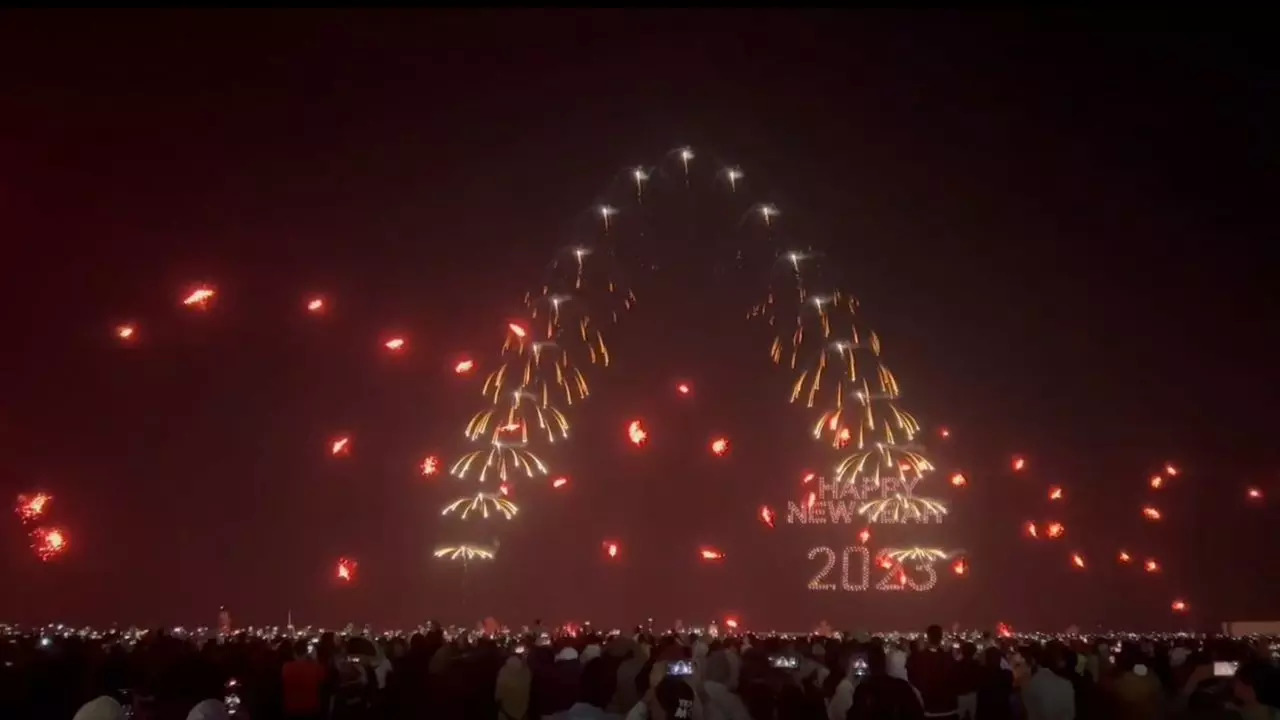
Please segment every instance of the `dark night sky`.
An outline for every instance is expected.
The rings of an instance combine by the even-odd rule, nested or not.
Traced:
[[[0,523],[0,619],[138,623],[208,621],[224,602],[245,622],[366,620],[386,625],[493,614],[503,619],[693,620],[735,612],[754,625],[918,626],[931,621],[1054,627],[1103,623],[1172,626],[1167,604],[1176,593],[1194,604],[1193,622],[1274,618],[1273,510],[1246,505],[1243,488],[1255,483],[1277,497],[1275,291],[1263,284],[1275,231],[1277,68],[1258,37],[1109,31],[1091,18],[864,14],[3,13],[0,32],[0,233],[8,249],[0,290],[0,487],[8,497],[40,486],[57,495],[52,517],[74,532],[75,548],[55,564],[38,563],[15,516]],[[417,478],[413,465],[427,452],[456,455],[461,424],[480,398],[448,368],[462,352],[484,360],[569,227],[627,165],[652,164],[682,142],[744,166],[751,185],[842,263],[919,418],[955,431],[938,464],[965,469],[974,482],[931,536],[971,551],[972,578],[944,577],[933,593],[809,593],[809,546],[846,543],[834,528],[762,528],[751,516],[759,502],[783,503],[812,453],[759,333],[725,297],[762,292],[719,274],[721,240],[664,233],[633,249],[662,268],[631,275],[642,304],[616,332],[617,367],[593,376],[594,397],[573,417],[581,432],[556,460],[575,480],[563,495],[528,489],[496,564],[460,571],[431,561],[447,480]],[[1019,523],[1044,514],[1043,489],[1053,482],[1068,487],[1068,541],[1045,547],[1018,538]],[[1169,458],[1188,471],[1159,501],[1169,520],[1154,528],[1137,519],[1147,476]],[[188,282],[213,281],[222,295],[207,315],[184,313],[174,302]],[[1157,554],[1167,571],[1154,579],[1112,567],[1120,545]],[[655,443],[637,454],[620,437],[626,419],[647,419]],[[332,563],[344,553],[361,561],[357,586],[333,588]],[[300,313],[301,298],[318,288],[336,303],[321,323]],[[123,318],[140,322],[141,345],[122,351],[109,332]],[[324,446],[340,430],[354,434],[354,457],[334,463]],[[705,440],[720,430],[734,438],[734,456],[713,462]],[[712,568],[693,558],[699,542],[720,545],[730,559]],[[389,359],[378,344],[391,331],[410,338],[406,356]],[[606,567],[599,554],[605,536],[624,542],[625,561]],[[698,396],[681,405],[669,389],[678,376],[693,379]],[[1088,574],[1067,569],[1070,548],[1091,553]],[[1028,478],[1006,472],[1015,451],[1033,459]]]

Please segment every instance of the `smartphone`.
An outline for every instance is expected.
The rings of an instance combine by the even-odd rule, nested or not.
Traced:
[[[1215,661],[1213,664],[1213,675],[1216,677],[1230,677],[1234,676],[1238,668],[1238,662]]]
[[[241,700],[238,694],[237,690],[239,686],[238,681],[234,678],[230,678],[225,685],[225,695],[223,701],[228,715],[233,717],[239,714]]]
[[[851,672],[854,677],[863,678],[869,674],[869,668],[867,658],[864,653],[858,653],[853,656],[851,664]]]
[[[683,677],[693,675],[693,665],[691,660],[677,660],[669,663],[667,667],[667,674],[673,676],[678,676]]]
[[[799,659],[795,657],[783,655],[776,655],[770,657],[771,666],[775,668],[786,669],[796,669],[799,665]]]

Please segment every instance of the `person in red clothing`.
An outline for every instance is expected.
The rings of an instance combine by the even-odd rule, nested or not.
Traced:
[[[920,692],[923,701],[925,718],[936,718],[952,720],[958,717],[958,702],[956,662],[950,650],[942,647],[942,628],[936,624],[928,627],[926,631],[927,646],[917,652],[912,653],[907,662],[908,681]]]
[[[322,693],[326,678],[325,668],[317,661],[310,656],[306,642],[301,639],[294,644],[294,659],[284,664],[282,668],[283,715],[290,720],[318,720],[323,717]]]

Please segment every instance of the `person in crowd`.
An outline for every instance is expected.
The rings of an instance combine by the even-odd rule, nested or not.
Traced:
[[[919,696],[907,680],[892,676],[888,670],[887,656],[881,644],[872,644],[867,653],[868,676],[858,683],[853,693],[851,705],[846,715],[847,720],[923,720],[924,709]]]
[[[1026,663],[1028,675],[1025,683],[1022,688],[1022,698],[1027,720],[1075,720],[1074,691],[1069,681],[1055,673],[1052,668],[1061,659],[1041,650],[1038,646],[1027,646],[1022,649],[1021,654]]]
[[[552,720],[616,720],[621,717],[606,710],[614,694],[616,679],[616,673],[612,663],[605,657],[597,657],[588,661],[582,668],[577,700],[569,709],[551,716]]]
[[[960,720],[974,720],[977,713],[977,696],[979,687],[981,683],[982,669],[976,658],[977,647],[974,643],[967,641],[961,644],[960,651],[961,656],[955,667],[955,688],[957,695],[957,713]]]
[[[1140,647],[1131,643],[1124,643],[1114,661],[1113,675],[1109,680],[1107,696],[1113,713],[1128,720],[1158,720],[1164,712],[1164,696],[1162,686],[1150,669]]]
[[[743,701],[731,688],[732,676],[732,666],[729,658],[731,651],[723,649],[717,649],[708,655],[705,662],[705,669],[702,675],[702,687],[704,694],[703,706],[706,720],[752,720]]]
[[[124,720],[126,716],[123,708],[118,701],[109,696],[102,695],[82,705],[74,716],[72,720]]]
[[[321,720],[324,707],[324,685],[327,678],[326,669],[310,656],[310,651],[306,640],[299,640],[291,646],[292,658],[281,667],[281,687],[284,717],[290,720]]]
[[[529,712],[532,676],[526,660],[524,646],[520,646],[516,652],[508,656],[498,674],[495,687],[495,700],[497,704],[497,720],[525,720]]]
[[[1264,660],[1250,659],[1240,664],[1234,676],[1232,687],[1233,696],[1239,705],[1241,720],[1280,720],[1280,709],[1263,703],[1261,697],[1266,692],[1268,681],[1274,677],[1274,669]]]
[[[907,679],[919,692],[923,701],[925,717],[954,720],[958,712],[955,660],[949,648],[942,648],[943,634],[941,626],[935,624],[927,627],[924,647],[907,659]]]
[[[639,702],[640,697],[637,691],[637,678],[649,657],[649,644],[630,638],[620,638],[612,648],[613,654],[621,658],[616,671],[615,695],[610,703],[610,710],[616,713],[626,713]]]
[[[854,691],[858,682],[866,671],[867,665],[866,652],[864,648],[858,645],[851,645],[841,648],[837,655],[839,659],[831,676],[838,676],[827,702],[828,720],[844,720],[852,704]]]
[[[1014,682],[1012,670],[1005,665],[1004,655],[999,647],[991,646],[984,651],[984,659],[977,692],[976,713],[976,720],[1011,720],[1012,714]]]

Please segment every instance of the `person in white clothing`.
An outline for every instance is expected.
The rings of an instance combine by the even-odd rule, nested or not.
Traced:
[[[1052,662],[1045,658],[1040,648],[1028,647],[1023,650],[1022,654],[1028,665],[1029,676],[1022,689],[1022,694],[1027,720],[1075,720],[1075,704],[1074,691],[1071,683],[1051,670]]]

